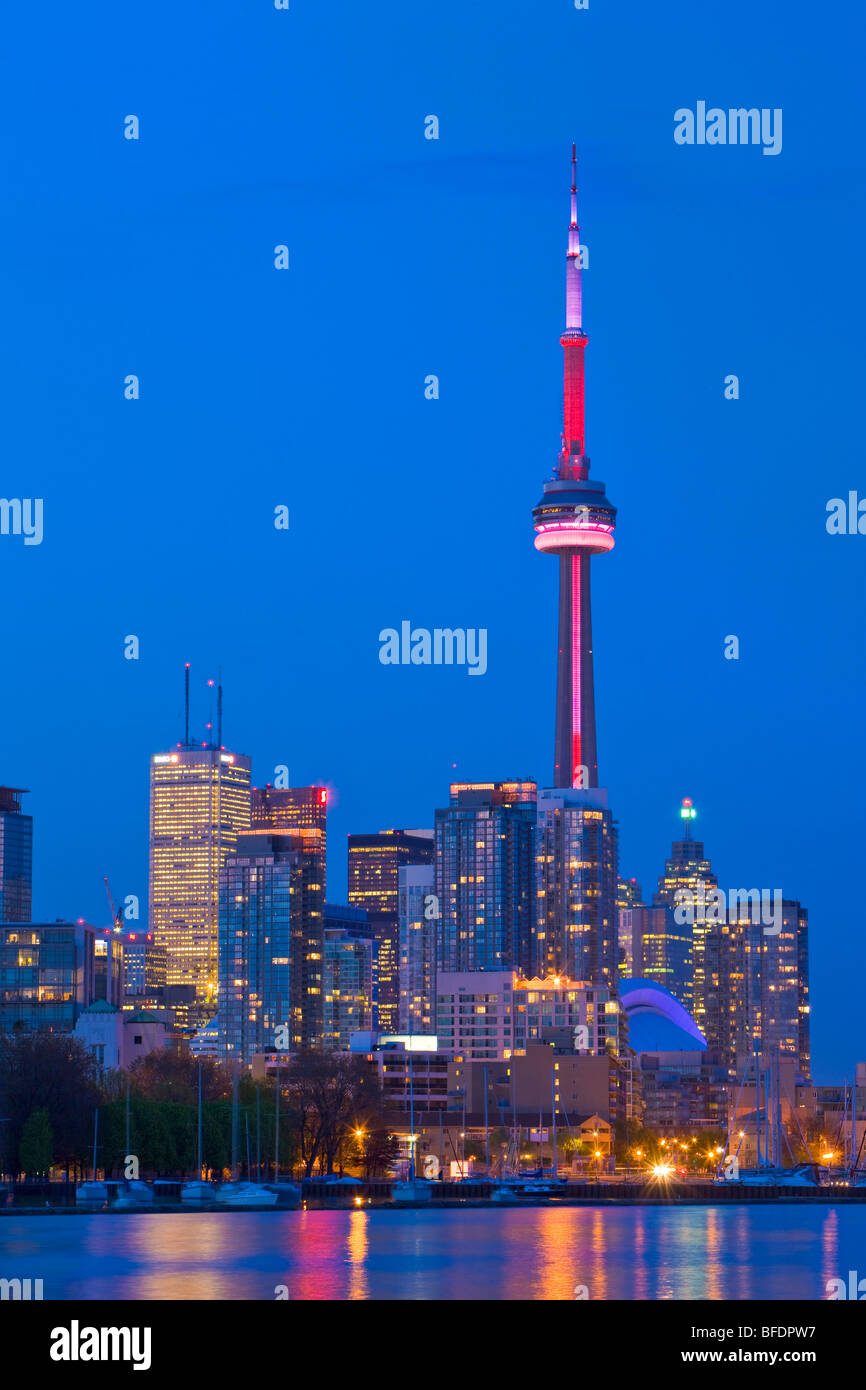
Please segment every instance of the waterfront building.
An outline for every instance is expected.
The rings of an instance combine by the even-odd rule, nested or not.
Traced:
[[[535,915],[535,850],[537,785],[531,781],[452,784],[449,807],[435,811],[436,893],[439,921],[437,969],[447,971],[532,971]]]
[[[661,1135],[696,1133],[709,1129],[726,1129],[728,1122],[728,1071],[717,1054],[701,1050],[642,1052],[639,1057],[643,1106],[643,1124],[649,1129]]]
[[[523,1133],[532,1128],[552,1126],[554,1113],[561,1138],[584,1116],[596,1114],[611,1123],[632,1118],[632,1063],[609,1054],[580,1056],[546,1044],[533,1043],[523,1052],[498,1065],[456,1057],[449,1068],[448,1089],[454,1106],[455,1096],[465,1110],[468,1125],[476,1126],[485,1119],[485,1089],[487,1124],[494,1129],[519,1129]]]
[[[32,817],[22,811],[22,798],[26,793],[25,789],[0,787],[0,923],[23,923],[31,921],[32,903],[32,842],[33,824]]]
[[[378,1074],[382,1101],[385,1106],[408,1115],[413,1105],[419,1118],[424,1112],[445,1112],[448,1102],[449,1056],[437,1047],[435,1038],[419,1038],[400,1035],[380,1035],[364,1053]]]
[[[584,1056],[626,1055],[628,1051],[628,1021],[613,989],[557,976],[526,978],[512,972],[438,972],[436,1034],[440,1050],[471,1060],[486,1061],[506,1060],[541,1042]]]

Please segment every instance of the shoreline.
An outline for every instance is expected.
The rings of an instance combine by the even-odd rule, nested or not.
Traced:
[[[484,1198],[443,1199],[413,1203],[366,1199],[361,1205],[346,1201],[329,1203],[319,1198],[312,1198],[297,1207],[224,1206],[218,1205],[143,1204],[139,1207],[106,1207],[89,1209],[85,1206],[29,1207],[0,1207],[0,1218],[67,1216],[78,1217],[93,1216],[164,1215],[231,1214],[235,1212],[278,1215],[296,1211],[394,1211],[473,1210],[486,1209],[501,1211],[573,1207],[708,1207],[719,1208],[748,1205],[777,1206],[804,1205],[822,1206],[866,1204],[866,1191],[861,1195],[836,1194],[758,1195],[732,1194],[714,1203],[705,1196],[653,1196],[637,1197],[578,1196],[520,1198],[508,1203],[496,1203]]]

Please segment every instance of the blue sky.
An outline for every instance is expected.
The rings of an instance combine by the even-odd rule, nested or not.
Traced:
[[[811,910],[814,1072],[829,1079],[866,1055],[857,1003],[863,969],[862,840],[865,537],[826,534],[826,501],[866,487],[861,440],[864,175],[859,106],[860,16],[846,6],[678,7],[605,2],[406,5],[293,0],[287,13],[262,0],[72,6],[52,1],[8,15],[0,148],[3,170],[2,496],[44,498],[44,543],[0,536],[4,590],[0,780],[32,789],[37,914],[105,920],[104,873],[117,894],[146,893],[148,757],[182,736],[182,663],[190,660],[202,727],[206,678],[224,670],[227,743],[252,757],[259,784],[285,762],[293,780],[333,786],[328,896],[344,895],[346,832],[430,824],[452,777],[551,776],[557,567],[532,549],[531,511],[558,450],[570,140],[578,140],[586,327],[588,453],[619,512],[616,550],[593,567],[600,772],[620,823],[622,872],[654,886],[688,794],[721,886],[780,886]],[[401,622],[488,629],[488,672],[380,665],[377,633]],[[783,109],[783,152],[674,144],[674,111],[697,104]],[[141,660],[123,660],[123,637],[140,636]],[[141,400],[123,400],[126,374],[140,376]],[[290,246],[290,271],[272,267],[278,243]],[[277,504],[290,507],[289,532],[272,528]],[[140,141],[122,138],[128,113],[141,120]],[[440,400],[423,399],[427,373],[440,377]],[[740,660],[723,659],[726,635],[740,637]],[[727,374],[739,375],[740,400],[724,400]],[[424,140],[426,115],[439,116],[440,140]]]

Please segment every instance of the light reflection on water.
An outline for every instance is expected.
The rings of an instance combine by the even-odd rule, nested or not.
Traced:
[[[0,1277],[42,1277],[46,1299],[274,1299],[277,1285],[287,1285],[291,1299],[418,1299],[571,1300],[582,1284],[591,1299],[825,1299],[827,1280],[866,1266],[866,1207],[740,1205],[720,1207],[583,1207],[394,1211],[201,1212],[0,1218]]]

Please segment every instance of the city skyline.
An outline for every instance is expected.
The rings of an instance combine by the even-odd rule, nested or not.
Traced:
[[[825,1302],[866,1300],[866,1043],[858,1003],[866,940],[851,892],[863,842],[866,487],[859,451],[866,163],[860,131],[861,14],[806,6],[650,7],[635,0],[422,7],[395,0],[230,0],[128,7],[97,2],[10,10],[3,150],[2,362],[0,850],[0,1306],[29,1306],[27,1355],[202,1378],[236,1322],[238,1357],[275,1305],[366,1303],[592,1302],[601,1337],[649,1317],[656,1366],[828,1364],[847,1344]]]
[[[584,274],[593,448],[620,506],[618,547],[594,583],[599,744],[620,831],[620,872],[651,885],[661,869],[683,794],[696,799],[701,834],[722,882],[775,883],[811,909],[816,1074],[848,1070],[859,1039],[845,992],[865,963],[845,879],[826,864],[857,862],[862,752],[856,741],[864,664],[858,643],[861,539],[826,534],[825,501],[851,488],[855,343],[823,305],[848,302],[842,267],[860,232],[837,198],[846,177],[845,150],[827,161],[799,110],[797,66],[780,54],[777,101],[787,104],[785,150],[777,160],[662,143],[671,116],[635,53],[625,52],[614,110],[598,74],[586,71],[579,107],[556,92],[558,21],[542,18],[527,59],[543,80],[534,111],[515,121],[484,71],[439,143],[422,144],[407,105],[398,134],[381,123],[356,131],[352,104],[338,91],[325,122],[287,152],[256,92],[237,119],[235,147],[203,131],[196,174],[164,138],[215,97],[202,77],[158,100],[162,127],[133,150],[97,151],[93,180],[81,188],[50,144],[40,152],[39,179],[80,215],[63,223],[80,280],[25,247],[44,247],[45,198],[22,223],[18,285],[9,290],[23,349],[6,374],[22,418],[9,420],[10,491],[46,496],[44,543],[28,549],[6,536],[3,555],[19,599],[4,636],[18,655],[4,695],[3,779],[31,789],[26,804],[36,819],[34,916],[101,919],[105,872],[117,891],[146,893],[146,768],[153,752],[180,736],[179,666],[225,678],[227,737],[251,756],[258,782],[288,763],[293,783],[332,787],[333,898],[346,898],[342,846],[346,833],[426,823],[453,778],[549,777],[554,577],[529,544],[526,518],[560,406],[563,144],[578,134],[589,265]],[[438,668],[404,671],[377,663],[377,631],[409,613],[422,623],[487,627],[488,669],[483,681]],[[338,222],[352,207],[357,311],[365,318],[364,369],[340,372],[339,392],[363,466],[330,441],[334,324],[340,319]],[[76,378],[55,382],[47,412],[37,381],[43,333],[59,330],[45,297],[112,342],[119,286],[129,303],[128,331],[109,362],[94,351],[79,358]],[[824,289],[813,309],[822,343],[802,392],[795,251],[784,232],[809,198]],[[794,811],[804,781],[796,750],[817,705],[830,703],[822,747],[829,809],[819,838]],[[60,63],[52,73],[80,141],[111,103],[99,72],[83,108]],[[334,476],[331,523],[353,571],[352,585],[323,559],[317,515],[325,459]],[[147,249],[170,219],[206,256],[167,262]],[[706,83],[724,88],[740,59],[727,46],[707,57]],[[242,315],[244,350],[225,342],[224,267],[232,266],[231,311]],[[164,333],[166,297],[180,288],[186,329],[177,342]],[[301,71],[287,103],[296,116],[317,96]],[[340,128],[351,129],[338,190],[330,173]],[[105,256],[123,226],[136,269]],[[343,58],[365,37],[350,17],[336,41]],[[292,244],[292,269],[281,279],[270,252],[284,238]],[[138,367],[142,399],[126,403],[117,382]],[[287,617],[275,596],[303,585],[304,603]],[[420,294],[406,349],[405,283]],[[394,518],[381,549],[361,545],[361,535],[383,535],[385,501]],[[73,688],[61,699],[46,676],[47,658]],[[239,585],[223,583],[215,559],[231,553]],[[140,662],[123,660],[123,637],[140,634]],[[724,636],[740,633],[740,661],[723,660]],[[273,506],[290,507],[290,531],[273,532]],[[239,212],[226,191],[249,181],[254,189]],[[726,402],[721,383],[737,370],[742,398]],[[427,373],[440,375],[440,399],[424,400]],[[397,488],[417,525],[397,525]],[[13,485],[34,458],[40,483]],[[506,351],[479,352],[479,327]],[[70,358],[81,344],[62,330],[59,351]],[[24,203],[37,191],[28,174],[17,173]],[[44,633],[49,600],[64,631]],[[827,461],[819,491],[813,460],[816,447]],[[440,217],[420,252],[417,229]],[[815,90],[836,96],[823,66]],[[484,515],[489,524],[468,535],[467,517]],[[97,439],[87,425],[88,410],[104,422]],[[819,229],[833,226],[832,257]]]

